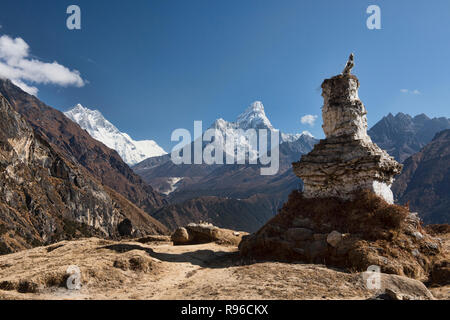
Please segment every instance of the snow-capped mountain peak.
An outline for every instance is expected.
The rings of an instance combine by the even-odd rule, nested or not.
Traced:
[[[234,141],[234,146],[236,150],[244,151],[249,149],[249,144],[250,142],[248,137],[244,131],[251,129],[267,129],[272,133],[276,130],[266,116],[263,104],[259,101],[255,101],[241,114],[237,118],[236,122],[229,122],[221,118],[217,119],[210,128],[215,129],[220,131],[222,135],[222,139],[233,139]],[[308,144],[313,143],[315,140],[311,133],[304,131],[302,133],[292,134],[280,132],[280,143],[287,142],[295,142],[297,141]],[[222,140],[223,148],[225,151],[225,141]],[[252,150],[253,154],[258,151]]]
[[[240,136],[241,133],[239,129],[245,130],[252,129],[267,129],[271,131],[276,130],[267,117],[265,113],[264,107],[261,101],[255,101],[241,114],[237,118],[236,122],[229,122],[221,118],[217,119],[210,128],[219,129],[223,135],[235,136],[237,141],[242,140]],[[312,134],[306,130],[301,133],[293,134],[280,132],[280,142],[294,142],[301,138],[314,138]]]
[[[264,107],[261,101],[255,101],[241,114],[237,118],[236,123],[238,128],[245,129],[253,128],[256,129],[260,129],[264,128],[272,130],[274,129],[271,123],[267,117],[265,113]]]
[[[147,158],[167,154],[155,141],[149,140],[135,141],[127,134],[122,132],[104,117],[100,111],[91,109],[84,107],[78,103],[75,107],[65,113],[65,115],[73,121],[77,123],[95,139],[103,143],[108,147],[117,151],[118,153],[127,164],[133,165]]]

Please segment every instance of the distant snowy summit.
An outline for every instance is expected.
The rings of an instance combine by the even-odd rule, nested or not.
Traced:
[[[255,101],[241,114],[237,118],[235,122],[229,122],[221,118],[216,120],[211,127],[220,130],[223,134],[227,134],[233,136],[237,136],[239,129],[245,130],[252,129],[266,129],[270,131],[276,130],[267,117],[265,113],[264,107],[261,101]],[[312,134],[306,130],[301,133],[293,134],[280,132],[280,143],[285,142],[294,142],[302,138],[314,138]]]
[[[69,118],[73,121],[79,124],[81,128],[85,130],[95,139],[103,143],[108,147],[117,151],[123,160],[129,165],[133,165],[151,157],[161,156],[167,154],[164,149],[159,146],[154,140],[147,140],[135,141],[126,133],[121,132],[97,110],[93,110],[83,107],[80,103],[72,109],[64,113]]]

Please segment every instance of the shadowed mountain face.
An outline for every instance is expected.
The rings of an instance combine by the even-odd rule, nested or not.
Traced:
[[[262,195],[257,195],[249,198],[240,200],[236,199],[215,197],[216,196],[205,196],[187,200],[181,203],[166,206],[153,214],[154,217],[173,230],[180,226],[184,226],[192,222],[196,222],[203,221],[212,223],[218,227],[229,228],[251,232],[258,230],[264,223],[277,213],[272,209],[282,205],[282,203],[273,203],[269,198]]]
[[[174,204],[163,208],[152,215],[172,229],[190,222],[204,220],[221,227],[241,230],[251,232],[256,230],[275,214],[285,201],[292,190],[300,189],[302,185],[301,181],[294,175],[291,164],[299,159],[301,155],[310,151],[317,140],[306,135],[295,142],[285,142],[280,145],[280,169],[277,175],[265,176],[260,175],[260,165],[177,165],[173,164],[168,155],[145,160],[133,168],[138,173],[149,183],[165,190],[170,187],[167,182],[170,177],[182,178],[172,187],[174,191],[169,194],[169,199]]]
[[[250,232],[258,229],[271,217],[276,214],[278,210],[286,200],[291,191],[300,188],[302,183],[292,172],[292,162],[299,160],[302,154],[309,152],[317,141],[308,132],[299,135],[281,134],[279,171],[276,175],[268,176],[261,175],[261,165],[235,164],[214,165],[198,164],[191,164],[175,165],[168,155],[146,159],[133,167],[134,171],[143,177],[145,181],[161,192],[167,192],[169,200],[174,204],[158,211],[153,216],[173,229],[189,222],[204,220],[224,228],[237,229]],[[228,122],[220,118],[211,126],[225,135],[237,136],[236,141],[245,142],[237,148],[247,145],[246,141],[239,138],[238,129],[262,129],[274,130],[270,122],[265,115],[263,105],[259,102],[255,102],[233,122]],[[203,141],[203,149],[208,144]],[[190,145],[192,153],[194,146]]]
[[[303,136],[293,142],[285,142],[280,145],[280,155],[279,172],[272,176],[264,176],[260,174],[261,165],[240,165],[236,164],[228,165],[197,165],[191,164],[175,165],[171,160],[169,154],[161,157],[150,158],[133,167],[134,171],[143,177],[145,181],[164,192],[167,188],[164,183],[171,177],[177,177],[182,179],[177,183],[175,190],[169,195],[171,202],[178,202],[203,195],[239,198],[246,198],[259,193],[271,195],[281,192],[286,196],[294,189],[298,189],[301,185],[301,181],[292,173],[292,162],[296,161],[304,154],[311,150],[317,140],[309,136]]]
[[[391,114],[386,116],[371,128],[368,133],[373,141],[381,148],[385,150],[398,161],[402,162],[412,155],[419,151],[428,143],[432,140],[436,133],[446,129],[450,129],[450,119],[443,117],[431,119],[424,114],[418,115],[414,117],[399,112],[395,117]]]
[[[135,228],[136,234],[164,233],[168,230],[161,224],[113,190],[103,186],[84,169],[60,154],[38,133],[34,131],[27,121],[11,107],[7,100],[0,93],[0,254],[7,253],[34,246],[79,236],[99,235],[105,237],[117,237],[117,224],[128,218]]]
[[[409,203],[411,210],[417,211],[425,223],[448,223],[450,219],[450,130],[445,130],[436,134],[435,138],[420,151],[409,158],[404,163],[404,168],[402,173],[397,179],[392,188],[400,203]]]
[[[241,210],[241,214],[250,215],[259,210],[262,217],[273,215],[284,201],[292,190],[301,188],[302,183],[292,172],[291,163],[300,159],[301,155],[309,152],[318,140],[303,134],[298,140],[286,141],[280,145],[280,172],[274,176],[261,176],[259,172],[260,166],[244,165],[174,165],[170,160],[170,155],[161,156],[147,159],[133,167],[134,171],[143,177],[145,181],[162,191],[171,191],[169,197],[176,205],[158,212],[157,217],[166,223],[172,228],[188,221],[181,218],[181,211],[186,217],[203,219],[220,225],[224,227],[235,228],[235,225],[222,224],[222,218],[217,218],[217,213],[202,209],[202,214],[198,214],[198,209],[193,210],[192,201],[202,202],[201,197],[225,197],[228,205],[234,201],[241,201],[255,195],[264,200],[267,205],[262,208],[255,209],[255,202],[250,202]],[[369,134],[374,142],[398,160],[402,161],[425,146],[440,129],[450,128],[450,119],[444,118],[436,118],[430,119],[424,114],[413,117],[400,113],[394,116],[390,114],[381,120],[369,130]],[[404,202],[409,196],[403,191],[396,191],[401,184],[405,190],[408,183],[415,180],[406,177],[406,172],[412,170],[405,167],[405,172],[394,185],[393,189],[396,193],[396,199]],[[427,212],[420,212],[427,222],[434,221],[446,222],[449,218],[427,219],[430,211],[433,216],[436,208],[439,212],[440,203],[428,200]],[[238,226],[243,230],[250,231],[254,230],[254,225]],[[176,184],[171,184],[168,178],[177,176]],[[411,202],[412,208],[425,208],[420,204],[415,205]],[[216,209],[226,202],[216,201]],[[443,188],[443,192],[450,189]],[[209,207],[203,203],[204,208]],[[420,181],[414,182],[419,185]],[[210,204],[211,200],[205,202]],[[225,121],[221,120],[219,124]]]
[[[156,192],[128,167],[116,152],[93,138],[77,124],[72,121],[61,112],[46,105],[37,98],[26,93],[9,81],[0,79],[0,93],[7,99],[14,109],[22,115],[32,126],[37,133],[50,143],[53,148],[71,160],[82,165],[97,179],[103,184],[113,189],[147,212],[152,212],[161,207],[165,202],[164,198]]]

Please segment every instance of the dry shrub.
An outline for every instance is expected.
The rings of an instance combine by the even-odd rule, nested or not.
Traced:
[[[21,280],[18,285],[17,287],[17,291],[20,293],[36,293],[38,290],[38,285],[35,283],[31,281],[27,280]]]
[[[401,229],[403,222],[409,213],[407,208],[402,206],[389,204],[385,201],[369,191],[362,191],[355,193],[353,201],[347,201],[336,198],[310,199],[304,198],[301,192],[295,191],[289,196],[288,201],[281,210],[281,215],[277,215],[274,219],[274,223],[278,218],[281,225],[291,220],[295,217],[305,217],[311,219],[315,224],[324,234],[336,230],[345,233],[355,233],[364,235],[364,238],[369,240],[378,239],[389,239],[397,231]],[[292,219],[286,219],[289,215]]]
[[[11,291],[16,289],[16,287],[14,283],[10,281],[4,281],[0,282],[0,290]]]
[[[150,258],[137,255],[128,259],[124,258],[120,258],[114,261],[113,266],[124,271],[131,270],[137,272],[142,272],[146,273],[152,271],[154,268],[154,264],[153,262]]]
[[[298,261],[309,263],[320,263],[355,271],[365,271],[371,264],[380,266],[382,272],[402,275],[421,280],[427,279],[435,260],[441,259],[440,245],[423,230],[418,219],[409,215],[409,208],[388,203],[370,191],[359,191],[353,195],[353,200],[342,200],[338,198],[304,198],[301,192],[294,191],[278,214],[256,233],[244,238],[239,247],[242,257],[261,260]],[[314,236],[308,239],[298,240],[289,237],[288,232],[291,229],[310,229]],[[333,246],[327,242],[326,236],[334,230],[342,234],[342,240]],[[447,274],[447,265],[435,272],[437,279]]]
[[[70,275],[65,272],[56,272],[52,273],[46,274],[43,280],[45,287],[66,287],[66,282]]]
[[[426,232],[434,236],[442,235],[445,234],[450,233],[450,225],[448,224],[433,224],[425,226],[425,230],[428,231]]]

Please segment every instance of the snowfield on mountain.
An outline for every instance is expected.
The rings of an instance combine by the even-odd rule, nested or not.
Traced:
[[[134,140],[126,133],[122,132],[104,117],[100,111],[96,110],[93,110],[83,107],[80,103],[70,110],[64,113],[68,117],[73,121],[79,124],[81,128],[85,130],[95,139],[103,143],[108,147],[117,151],[120,156],[127,164],[132,165],[150,157],[160,156],[166,154],[165,150],[152,140],[144,140],[138,141]]]

